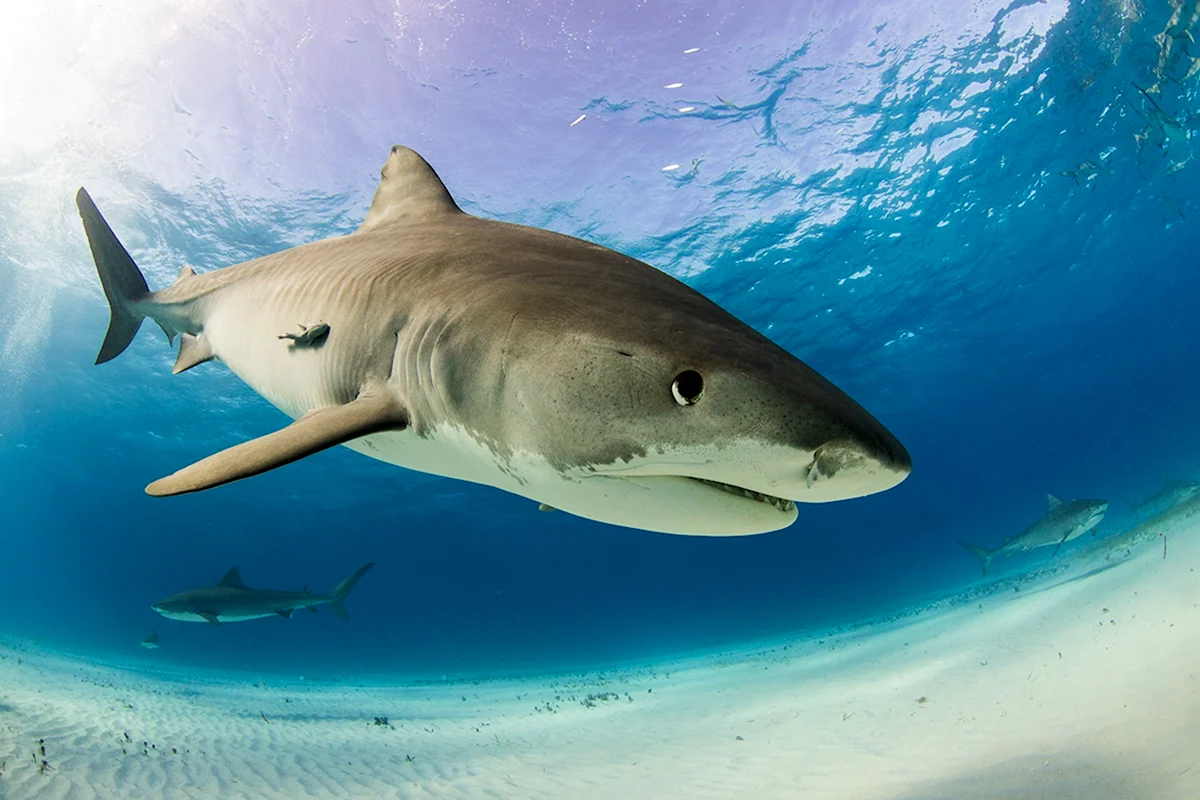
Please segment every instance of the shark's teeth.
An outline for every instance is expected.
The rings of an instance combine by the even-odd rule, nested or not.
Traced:
[[[756,501],[769,504],[788,514],[795,509],[795,503],[791,500],[757,492],[728,484],[701,478],[692,479],[729,493],[743,496]]]

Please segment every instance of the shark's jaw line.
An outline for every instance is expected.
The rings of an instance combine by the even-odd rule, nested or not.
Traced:
[[[771,506],[787,515],[796,513],[796,501],[760,492],[720,481],[681,474],[658,473],[654,474],[641,474],[624,476],[620,472],[596,477],[629,481],[640,486],[658,480],[672,480],[683,481],[754,502],[766,506]]]
[[[687,478],[718,489],[725,492],[742,496],[757,502],[771,505],[785,513],[795,512],[795,502],[789,499],[778,497],[729,484],[702,478]]]

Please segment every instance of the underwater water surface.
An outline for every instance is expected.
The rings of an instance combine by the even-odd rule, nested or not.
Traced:
[[[1044,514],[1047,494],[1111,501],[1095,537],[1132,525],[1134,504],[1170,480],[1200,477],[1200,408],[1197,120],[1200,53],[1196,3],[1123,1],[793,3],[503,4],[269,3],[250,8],[224,3],[7,9],[0,104],[0,493],[6,511],[0,565],[0,631],[73,653],[177,668],[332,678],[524,675],[647,662],[865,620],[962,589],[979,579],[979,564],[956,540],[994,547]],[[148,325],[119,360],[93,367],[108,315],[72,197],[85,184],[156,289],[189,265],[202,272],[356,228],[367,209],[379,169],[393,143],[410,145],[432,163],[465,211],[583,237],[639,258],[687,282],[826,375],[892,430],[913,455],[913,475],[893,491],[853,501],[804,506],[790,529],[738,539],[662,535],[585,521],[496,490],[405,471],[338,448],[253,479],[189,497],[149,499],[144,485],[210,453],[283,426],[285,418],[217,363],[172,377],[174,350]],[[174,591],[214,583],[235,564],[249,585],[325,591],[364,562],[378,563],[348,599],[349,623],[328,612],[210,627],[164,620],[149,606]],[[1021,570],[1051,557],[1044,548],[1005,563]],[[161,647],[136,647],[153,629]]]

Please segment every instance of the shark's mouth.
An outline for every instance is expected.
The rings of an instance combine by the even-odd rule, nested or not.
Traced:
[[[785,513],[790,513],[795,510],[795,502],[789,499],[781,498],[732,485],[702,478],[689,477],[689,479],[712,487],[731,494],[739,495],[758,502],[771,505]]]

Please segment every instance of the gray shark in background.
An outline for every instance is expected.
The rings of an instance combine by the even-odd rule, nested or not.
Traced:
[[[1161,513],[1189,501],[1200,494],[1200,484],[1192,481],[1184,481],[1172,480],[1166,482],[1161,489],[1145,500],[1138,504],[1131,506],[1136,518],[1141,518]]]
[[[158,635],[156,632],[152,632],[143,637],[140,643],[140,646],[147,649],[158,649],[160,646],[160,640]]]
[[[168,618],[181,621],[218,623],[240,621],[279,615],[288,619],[295,610],[302,608],[315,612],[319,604],[326,603],[343,619],[349,619],[343,603],[346,597],[360,579],[375,563],[368,563],[346,578],[330,594],[315,594],[306,589],[298,592],[249,588],[242,582],[238,568],[233,566],[217,585],[180,592],[156,603],[151,608]]]
[[[553,232],[471,216],[460,210],[430,165],[411,149],[393,146],[368,214],[357,231],[199,275],[186,267],[172,287],[154,292],[83,188],[76,199],[112,316],[97,364],[123,353],[147,316],[181,343],[175,373],[218,358],[257,392],[296,421],[285,428],[210,456],[146,487],[153,497],[195,492],[265,472],[339,444],[390,464],[500,488],[565,512],[618,525],[683,534],[740,535],[783,529],[796,519],[795,502],[826,502],[859,497],[893,488],[911,472],[911,457],[893,435],[853,400],[792,355],[678,280],[648,265],[601,246]]]
[[[994,557],[998,555],[1006,556],[1016,552],[1026,552],[1038,547],[1055,545],[1054,556],[1063,544],[1074,539],[1098,525],[1105,515],[1109,504],[1107,500],[1091,499],[1077,499],[1065,503],[1053,495],[1047,495],[1048,511],[1043,517],[1020,533],[1006,540],[997,549],[989,550],[959,540],[961,545],[982,561],[985,576]]]

